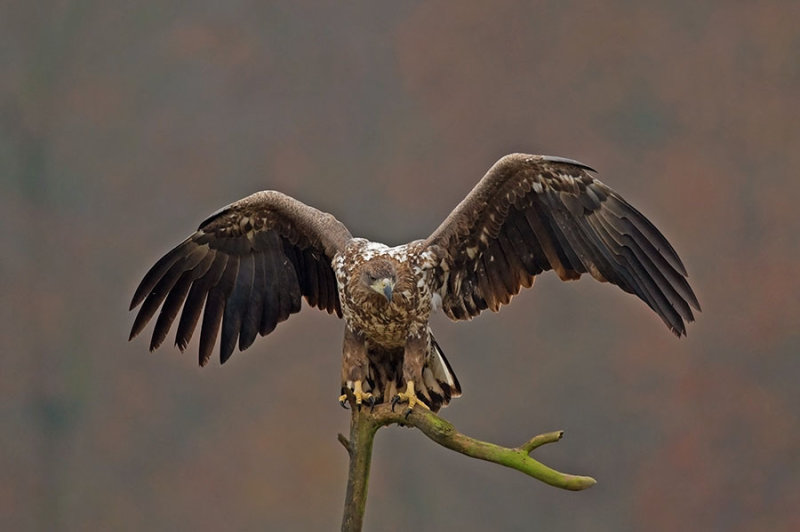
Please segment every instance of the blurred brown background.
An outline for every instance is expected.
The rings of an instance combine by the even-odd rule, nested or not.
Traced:
[[[337,405],[342,323],[308,308],[222,367],[197,368],[195,342],[182,357],[170,346],[148,355],[146,338],[127,343],[130,295],[147,268],[216,208],[260,189],[278,189],[335,214],[356,234],[394,244],[428,235],[500,155],[515,151],[569,156],[598,168],[601,178],[647,214],[673,242],[686,263],[704,310],[683,341],[675,339],[643,302],[589,278],[567,285],[548,273],[501,312],[456,325],[438,315],[433,327],[466,392],[442,413],[468,435],[516,446],[535,433],[565,428],[566,440],[538,451],[536,457],[565,471],[594,475],[600,484],[582,493],[561,492],[515,472],[448,452],[408,429],[384,429],[377,437],[367,514],[368,530],[800,530],[800,358],[800,246],[798,214],[800,151],[800,5],[796,2],[304,2],[61,1],[5,2],[0,9],[0,237],[3,253],[0,269],[0,529],[12,530],[331,530],[339,527],[347,458],[335,435],[348,429],[348,414]]]

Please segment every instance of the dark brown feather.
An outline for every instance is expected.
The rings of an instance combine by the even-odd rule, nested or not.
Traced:
[[[193,281],[205,275],[212,263],[214,258],[214,253],[204,247],[203,251],[205,255],[201,261],[193,268],[185,271],[170,292],[162,306],[154,329],[150,347],[151,351],[158,347],[166,337],[167,333],[178,313],[186,298]]]
[[[200,247],[195,246],[190,243],[184,243],[180,248],[180,257],[172,263],[166,271],[160,270],[161,277],[156,280],[155,285],[144,300],[142,307],[139,311],[133,324],[129,339],[134,337],[140,332],[155,313],[185,270],[191,270],[201,261],[206,251]]]
[[[511,214],[505,227],[509,235],[519,235],[512,240],[516,251],[527,272],[531,275],[534,276],[549,268],[545,255],[537,238],[526,219],[523,212],[517,210]]]
[[[281,257],[274,253],[264,255],[264,303],[261,314],[260,319],[259,331],[262,336],[268,334],[273,331],[279,322],[286,318],[283,314],[281,306],[281,294],[286,286],[280,274],[279,262]],[[298,293],[297,298],[301,298]]]
[[[156,263],[147,273],[137,288],[128,309],[131,310],[138,306],[152,291],[157,283],[161,280],[165,273],[178,261],[184,259],[188,247],[191,246],[190,239],[187,239],[156,262]]]
[[[209,336],[204,340],[203,334],[206,328],[206,318],[209,318],[209,322],[214,328],[219,329],[221,323],[221,332],[219,352],[220,356],[220,362],[224,363],[230,356],[236,341],[235,331],[232,326],[229,298],[236,285],[240,269],[240,257],[235,255],[230,258],[225,272],[217,285],[210,290],[206,306],[206,314],[203,321],[203,328],[201,332],[201,343],[200,348],[203,353],[205,362],[209,360],[218,332],[214,332],[214,337]],[[209,306],[212,310],[209,315]]]
[[[318,282],[318,307],[330,313],[332,304],[329,298],[335,297],[333,293],[329,293],[328,279],[325,273],[325,268],[320,266],[319,261],[315,261],[317,284]],[[335,288],[332,292],[336,292]]]
[[[213,262],[206,274],[192,284],[191,288],[184,304],[176,335],[175,343],[181,351],[185,350],[191,338],[202,311],[209,290],[218,283],[224,271],[228,261],[228,255],[211,249],[209,254],[214,256]]]
[[[526,269],[518,255],[514,245],[511,241],[508,235],[515,231],[510,224],[506,224],[498,236],[498,241],[499,247],[502,252],[507,263],[508,279],[507,286],[510,293],[517,294],[521,286],[527,288],[531,286],[532,281],[532,277],[528,275]]]
[[[301,273],[304,280],[304,288],[303,292],[306,299],[310,306],[322,308],[319,297],[320,293],[320,289],[318,275],[317,261],[312,250],[306,249],[303,253],[303,261],[304,269]]]
[[[220,358],[223,362],[229,358],[238,340],[241,331],[244,314],[249,306],[254,274],[254,263],[252,253],[239,257],[239,269],[230,294],[226,299],[226,304],[223,316],[221,341],[220,346]]]
[[[246,311],[242,317],[242,322],[239,339],[239,347],[240,351],[247,349],[255,340],[259,331],[265,296],[265,253],[257,253],[252,255],[253,261],[253,279],[249,301],[246,304]]]
[[[471,295],[473,295],[473,301],[477,304],[474,297],[475,293],[480,293],[488,308],[494,311],[498,310],[500,305],[496,298],[495,291],[492,286],[491,282],[486,271],[485,261],[481,255],[480,260],[476,261],[476,289]]]

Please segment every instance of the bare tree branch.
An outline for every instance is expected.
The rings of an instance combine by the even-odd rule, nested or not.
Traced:
[[[546,433],[534,436],[519,448],[527,453],[531,452],[535,449],[545,444],[559,441],[564,436],[564,431],[553,431],[555,432]]]
[[[342,530],[349,532],[361,530],[365,508],[372,449],[375,434],[379,428],[395,423],[415,427],[436,443],[465,455],[492,462],[515,469],[552,486],[575,491],[590,487],[597,482],[591,477],[568,474],[557,471],[530,457],[531,452],[542,445],[559,441],[563,435],[563,430],[537,435],[518,447],[509,448],[475,439],[458,432],[452,424],[426,409],[417,407],[406,416],[407,408],[398,408],[393,412],[390,404],[380,404],[371,409],[365,406],[358,408],[353,398],[349,395],[352,412],[349,442],[343,435],[339,434],[339,440],[346,448],[350,457],[350,464]]]

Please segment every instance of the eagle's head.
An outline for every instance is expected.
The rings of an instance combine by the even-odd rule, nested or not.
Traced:
[[[391,261],[384,259],[373,259],[365,264],[361,276],[361,283],[367,288],[385,297],[388,302],[392,302],[393,290],[397,280],[397,274],[395,266]]]

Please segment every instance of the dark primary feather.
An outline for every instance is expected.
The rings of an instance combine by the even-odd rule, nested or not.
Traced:
[[[692,309],[701,310],[698,301],[686,279],[686,270],[671,245],[652,223],[614,191],[587,173],[591,168],[578,162],[556,157],[513,154],[500,159],[425,243],[433,249],[439,250],[447,266],[437,289],[442,297],[443,310],[452,319],[469,319],[487,308],[496,311],[523,287],[532,286],[534,275],[553,269],[562,280],[576,279],[587,272],[600,281],[608,281],[639,297],[652,308],[676,335],[685,334],[685,321],[694,321]]]
[[[220,336],[220,361],[225,362],[238,344],[240,351],[250,346],[258,334],[267,335],[279,323],[301,309],[301,296],[311,305],[342,317],[331,259],[351,238],[349,231],[333,217],[278,192],[266,191],[254,194],[218,211],[203,222],[195,233],[164,256],[148,271],[134,294],[130,308],[141,307],[134,321],[130,338],[139,334],[161,306],[149,348],[155,349],[162,343],[182,308],[175,341],[181,351],[186,348],[202,314],[199,354],[200,365],[205,365],[209,360],[218,336]]]

